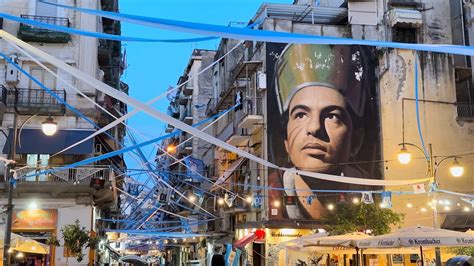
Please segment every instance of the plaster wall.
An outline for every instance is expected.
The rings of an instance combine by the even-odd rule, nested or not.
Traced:
[[[390,50],[381,61],[386,70],[380,77],[380,116],[382,127],[382,138],[385,180],[420,178],[426,177],[427,163],[423,154],[415,148],[407,146],[412,154],[413,159],[408,165],[401,165],[396,158],[403,137],[402,124],[402,115],[404,114],[405,128],[404,133],[405,141],[421,146],[416,117],[415,100],[403,100],[404,98],[415,99],[415,52],[403,50]],[[456,94],[452,64],[452,57],[444,54],[424,53],[418,55],[420,59],[418,64],[419,108],[420,126],[426,148],[431,143],[434,160],[439,162],[445,156],[466,154],[473,150],[474,123],[461,120],[457,115],[457,107],[453,104],[456,100]],[[419,224],[427,226],[433,226],[433,213],[428,203],[431,199],[427,194],[393,196],[394,211],[406,214],[405,226],[414,226]],[[439,166],[437,178],[440,188],[463,193],[472,193],[474,189],[473,168],[474,156],[466,155],[460,160],[466,169],[463,177],[455,178],[450,176],[449,170],[452,160],[448,159]],[[444,210],[444,206],[438,206],[438,211],[441,215],[438,220],[438,227],[443,222],[443,215],[456,210],[460,212],[465,205],[459,198],[438,193],[438,199],[448,199],[451,203],[450,211]],[[412,190],[411,186],[397,189]],[[408,202],[412,204],[411,208],[407,207]],[[402,101],[404,101],[404,110],[402,110]],[[435,102],[422,102],[427,100]],[[425,213],[421,208],[427,209]]]

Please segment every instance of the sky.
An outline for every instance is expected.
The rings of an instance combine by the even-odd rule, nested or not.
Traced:
[[[165,92],[169,86],[175,86],[178,79],[183,73],[193,49],[217,49],[220,39],[216,40],[196,43],[173,44],[167,43],[139,43],[123,42],[122,46],[126,51],[126,58],[128,67],[121,79],[129,85],[129,95],[141,101],[145,102]],[[240,22],[246,23],[254,16],[261,4],[266,2],[291,4],[294,0],[273,0],[269,1],[253,0],[228,0],[224,1],[212,0],[120,0],[120,13],[131,14],[152,17],[213,24],[227,26],[231,23]],[[203,37],[199,36],[163,30],[156,28],[145,27],[127,23],[122,23],[122,35],[126,36],[158,38],[163,39],[171,39]],[[139,142],[163,135],[165,125],[159,121],[145,114],[141,113],[129,119],[128,125],[133,128],[143,133],[143,137],[137,135]],[[159,110],[165,112],[168,105],[166,97],[153,105]],[[150,146],[143,149],[149,161],[153,161],[155,151]],[[129,169],[139,167],[135,160],[126,154],[125,158]]]

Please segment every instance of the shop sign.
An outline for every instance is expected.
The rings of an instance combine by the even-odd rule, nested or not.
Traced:
[[[15,230],[36,230],[40,229],[45,230],[56,229],[56,226],[58,214],[56,209],[43,209],[39,210],[13,210],[12,229]]]

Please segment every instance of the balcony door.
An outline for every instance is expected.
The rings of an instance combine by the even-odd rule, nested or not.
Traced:
[[[49,159],[50,155],[48,154],[27,154],[26,162],[28,169],[29,167],[32,171],[28,172],[27,176],[33,175],[34,173],[39,175],[33,176],[27,178],[26,181],[30,181],[34,182],[37,181],[41,182],[48,181],[48,176],[47,174],[38,174],[42,171],[43,171],[48,167],[49,163]]]
[[[58,101],[37,84],[30,79],[29,89],[28,93],[21,94],[21,102],[26,103],[32,107],[43,108],[47,108],[54,104]],[[30,74],[41,83],[49,89],[54,90],[56,86],[56,81],[55,77],[44,69],[39,67],[31,67]]]
[[[35,15],[38,16],[57,17],[57,7],[55,6],[43,3],[38,0],[36,2],[36,6]],[[57,0],[48,0],[48,2],[57,4]]]

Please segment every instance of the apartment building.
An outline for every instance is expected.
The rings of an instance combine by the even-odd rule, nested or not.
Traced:
[[[100,236],[106,237],[103,229],[115,226],[99,219],[119,216],[117,192],[110,189],[112,185],[121,186],[120,178],[114,179],[125,170],[125,164],[121,155],[89,165],[48,173],[42,173],[47,169],[70,164],[88,158],[107,153],[122,147],[125,134],[124,126],[119,126],[58,155],[56,153],[93,133],[97,130],[93,123],[101,127],[111,122],[113,118],[99,109],[93,102],[97,103],[116,116],[127,113],[126,105],[98,91],[61,70],[46,64],[56,76],[47,71],[22,52],[2,40],[1,51],[33,77],[57,94],[58,98],[49,94],[27,76],[2,59],[0,81],[2,87],[0,127],[3,133],[0,138],[1,156],[5,158],[11,156],[12,147],[16,147],[15,157],[18,180],[13,190],[13,218],[12,231],[45,243],[53,234],[61,240],[61,228],[78,220],[82,226]],[[128,86],[119,80],[125,69],[120,42],[102,40],[43,29],[3,19],[1,28],[21,40],[104,82],[118,90],[128,92]],[[46,4],[34,0],[2,1],[0,11],[23,18],[61,26],[120,35],[120,23]],[[54,265],[65,265],[68,254],[62,247],[52,248],[50,255],[24,254],[27,260]],[[111,11],[118,11],[118,0],[96,1],[61,1],[66,5]],[[69,262],[78,265],[86,265],[110,262],[106,245],[96,253],[88,252],[81,264],[73,258],[68,258]],[[41,128],[45,120],[57,125],[57,132],[50,136],[44,135]],[[8,185],[2,169],[2,183],[1,203],[6,205]],[[82,93],[80,94],[65,83],[70,83]],[[67,107],[64,102],[76,109],[81,115]],[[4,224],[7,218],[3,213],[2,218]]]
[[[472,136],[472,70],[469,57],[398,49],[374,48],[364,54],[360,47],[362,55],[360,60],[364,61],[364,72],[370,83],[362,93],[366,99],[356,112],[364,117],[365,133],[361,147],[352,162],[359,172],[338,172],[347,176],[390,180],[422,178],[428,175],[435,178],[439,188],[462,193],[472,193],[474,189],[471,166],[474,159],[470,153],[473,147]],[[448,44],[469,45],[472,36],[471,1],[419,1],[415,0],[365,1],[296,1],[292,4],[263,4],[251,21],[263,20],[259,29],[355,39],[409,43]],[[275,177],[283,178],[283,173],[262,166],[215,147],[215,177],[234,193],[239,195],[233,203],[218,206],[222,219],[211,222],[209,228],[217,232],[227,232],[232,238],[223,241],[241,248],[240,264],[267,265],[277,261],[284,266],[284,252],[278,252],[277,245],[281,242],[312,233],[326,226],[322,221],[294,211],[297,206],[314,204],[315,197],[328,211],[337,211],[337,205],[350,203],[353,197],[361,198],[361,194],[347,193],[318,193],[309,195],[277,193],[267,187],[282,188],[287,184],[275,182]],[[238,98],[244,99],[242,109],[228,114],[214,125],[214,136],[226,142],[280,166],[295,167],[285,148],[286,129],[282,123],[282,84],[279,76],[285,69],[281,59],[294,49],[284,44],[246,41],[242,44],[234,40],[222,39],[215,57],[224,54],[235,46],[240,46],[213,68],[213,81],[214,97],[207,106],[209,115],[233,106]],[[423,193],[410,195],[392,195],[393,211],[406,214],[403,226],[424,225],[463,230],[473,226],[471,206],[458,197],[436,192],[436,202]],[[353,187],[314,181],[310,188],[347,190],[356,189],[368,190],[370,187]],[[466,169],[462,177],[452,177],[448,172],[449,166],[454,163],[454,156]],[[397,155],[404,146],[416,159],[405,165],[397,162]],[[417,125],[416,102],[418,96],[419,122],[427,151],[422,153],[412,145],[422,146]],[[309,58],[314,55],[313,62],[316,67],[319,52],[300,50]],[[264,230],[265,238],[256,240],[250,236],[257,230]],[[388,188],[394,190],[414,191],[411,186]],[[353,61],[358,60],[360,52],[353,52]],[[304,69],[309,60],[295,66]],[[251,204],[244,201],[247,195],[252,198]],[[215,193],[225,194],[225,190],[216,190]],[[216,236],[214,243],[220,242]]]

